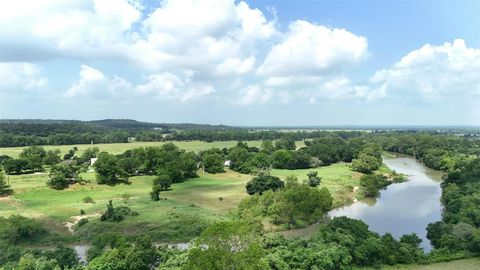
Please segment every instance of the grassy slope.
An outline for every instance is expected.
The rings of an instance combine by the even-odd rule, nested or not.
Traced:
[[[449,262],[437,263],[426,265],[412,265],[390,266],[382,267],[379,269],[390,270],[395,270],[399,269],[408,270],[476,270],[480,269],[480,258],[473,258],[471,259],[466,259],[451,261]],[[357,270],[370,270],[375,268],[358,268]]]

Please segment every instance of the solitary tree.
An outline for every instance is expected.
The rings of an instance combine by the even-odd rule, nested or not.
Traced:
[[[308,178],[308,185],[312,187],[316,187],[320,185],[321,181],[321,177],[318,176],[318,172],[316,171],[312,171],[307,174]]]
[[[6,178],[4,173],[1,167],[0,168],[0,195],[7,191],[7,190],[9,186],[6,181]]]
[[[246,186],[246,190],[249,195],[252,195],[256,193],[262,195],[264,191],[271,190],[276,191],[276,190],[284,187],[284,182],[280,180],[280,178],[274,176],[263,174],[258,175],[260,176],[255,177],[250,181],[248,182]]]
[[[150,193],[151,199],[154,201],[159,201],[160,199],[160,193],[161,189],[160,186],[156,185],[153,185],[152,187],[152,191]]]

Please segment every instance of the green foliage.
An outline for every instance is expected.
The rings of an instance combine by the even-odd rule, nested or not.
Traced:
[[[61,189],[68,188],[69,184],[76,183],[83,179],[79,176],[80,167],[72,163],[62,163],[52,166],[49,175],[49,180],[47,181],[47,185],[52,188],[57,189]]]
[[[94,165],[97,174],[96,176],[98,184],[114,185],[121,182],[126,182],[127,174],[120,166],[117,158],[114,156],[105,152],[103,152],[98,155],[98,158]]]
[[[356,171],[364,173],[369,174],[378,169],[379,169],[382,164],[382,159],[380,149],[376,146],[367,146],[360,151],[357,158],[353,160],[352,165],[352,169]]]
[[[159,201],[160,199],[160,191],[162,190],[160,186],[159,185],[156,185],[152,186],[152,191],[150,192],[150,196],[153,201]]]
[[[281,149],[274,152],[272,156],[272,167],[279,169],[303,169],[311,167],[311,158],[309,154],[305,151],[300,150],[296,151]]]
[[[265,153],[268,154],[272,154],[275,150],[275,146],[274,146],[272,141],[270,140],[264,140],[261,145],[260,150]]]
[[[275,149],[277,150],[281,149],[288,150],[294,150],[296,149],[295,140],[292,138],[282,138],[282,139],[275,141]]]
[[[61,162],[62,158],[61,160],[60,153],[61,153],[59,149],[54,149],[56,150],[50,150],[46,151],[46,154],[44,158],[43,159],[45,165],[53,165],[58,163]]]
[[[41,256],[43,257],[36,258],[33,254],[28,253],[23,256],[20,259],[16,268],[14,269],[23,270],[54,270],[59,269],[61,268],[57,268],[57,262],[53,259],[50,260],[45,257]]]
[[[275,168],[284,169],[282,168],[287,168],[287,165],[292,158],[293,154],[294,153],[288,150],[281,149],[274,152],[272,156],[272,166]]]
[[[152,190],[150,193],[151,199],[155,201],[161,200],[160,199],[160,191],[168,190],[172,184],[172,180],[170,176],[167,174],[163,174],[158,176],[153,180],[153,183]]]
[[[259,194],[245,199],[240,203],[239,210],[241,217],[245,219],[254,218],[265,217],[270,219],[273,224],[289,227],[301,227],[318,221],[327,211],[331,209],[333,200],[327,188],[320,189],[311,187],[305,184],[299,184],[297,178],[291,177],[287,179],[286,187],[275,192],[271,191],[264,192],[261,196]]]
[[[153,181],[153,185],[156,186],[158,185],[160,188],[160,190],[167,190],[171,187],[172,183],[172,180],[170,176],[166,174],[164,174],[157,176]]]
[[[238,172],[245,173],[250,173],[253,169],[249,166],[248,162],[251,156],[251,154],[249,153],[247,148],[237,146],[237,147],[232,148],[229,153],[228,158],[230,161],[230,168]]]
[[[17,215],[13,215],[7,219],[0,217],[0,221],[3,225],[2,226],[2,232],[0,235],[2,238],[7,240],[12,243],[15,243],[44,234],[46,231],[39,223],[32,219]]]
[[[106,269],[117,270],[135,270],[154,269],[158,264],[159,255],[157,252],[150,239],[142,236],[141,238],[137,239],[134,244],[122,244],[106,251],[99,256],[92,259],[86,268],[86,270],[102,270]]]
[[[307,183],[308,181],[308,185],[312,187],[316,187],[320,185],[321,181],[321,177],[318,176],[318,172],[316,171],[312,171],[307,174],[308,178]]]
[[[188,255],[188,262],[185,269],[209,269],[213,270],[244,269],[269,269],[267,264],[262,259],[265,252],[260,242],[259,231],[259,227],[245,222],[235,221],[237,222],[220,222],[209,227],[205,230],[195,242],[193,247],[190,248]]]
[[[1,166],[0,167],[0,196],[6,193],[9,193],[10,189],[9,190],[9,186],[7,182],[6,177]]]
[[[386,176],[378,174],[372,174],[368,175],[365,175],[361,177],[360,182],[360,186],[361,186],[365,196],[368,197],[377,197],[379,193],[379,190],[391,184],[392,183],[388,181]]]
[[[96,158],[100,151],[98,147],[90,147],[86,149],[85,149],[81,156],[80,157],[81,160],[85,162],[90,162],[91,157],[92,158]]]
[[[48,259],[56,262],[56,265],[60,267],[60,269],[71,269],[79,265],[79,259],[74,249],[60,245],[58,245],[54,250],[48,251],[46,252],[45,257]]]
[[[213,154],[207,154],[203,155],[202,160],[202,165],[203,165],[206,172],[211,173],[220,173],[225,171],[224,168],[224,159],[221,154],[215,153],[211,153]]]
[[[73,149],[68,150],[67,154],[64,155],[63,159],[66,160],[70,160],[75,158],[75,154],[76,154],[78,148],[76,147],[71,148]]]
[[[91,203],[91,204],[95,203],[93,199],[89,196],[87,196],[82,199],[83,203]]]
[[[128,245],[127,239],[123,236],[115,233],[110,232],[108,233],[103,233],[95,235],[92,242],[90,247],[87,252],[87,261],[91,261],[95,258],[101,255],[104,250],[109,249],[113,249],[124,246]]]
[[[46,152],[44,148],[40,146],[31,146],[26,148],[20,153],[19,157],[27,161],[27,168],[28,170],[37,171],[42,171],[43,169],[43,160],[46,155]]]
[[[119,222],[125,219],[126,216],[132,216],[137,215],[139,214],[131,210],[131,209],[125,206],[113,207],[112,201],[111,199],[107,205],[107,210],[101,215],[100,220],[102,221],[115,222]]]
[[[357,156],[359,149],[363,146],[364,142],[360,140],[354,138],[348,141],[346,141],[339,137],[327,137],[325,138],[316,138],[311,141],[307,141],[306,144],[307,145],[306,150],[309,155],[316,160],[316,165],[328,165],[337,162],[342,161],[347,162],[351,162],[353,158]]]
[[[262,195],[264,191],[270,190],[275,191],[284,187],[284,182],[280,180],[280,178],[273,176],[265,174],[260,174],[259,176],[255,177],[250,181],[248,182],[246,186],[246,190],[249,195],[257,194]]]
[[[8,159],[3,162],[3,167],[4,169],[7,174],[20,174],[30,169],[29,165],[29,161],[25,159],[20,158],[18,159]]]

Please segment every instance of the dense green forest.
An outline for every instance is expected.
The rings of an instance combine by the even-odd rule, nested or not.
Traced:
[[[167,135],[179,140],[196,139],[204,140],[263,139],[260,147],[249,146],[247,142],[239,142],[232,148],[214,148],[196,153],[183,150],[171,143],[156,147],[135,148],[118,155],[101,152],[93,146],[78,156],[74,147],[65,155],[36,146],[26,147],[17,159],[1,155],[0,190],[4,196],[12,193],[3,175],[48,171],[49,180],[46,184],[53,189],[64,189],[73,184],[85,181],[78,174],[89,169],[90,158],[98,158],[93,166],[98,184],[114,186],[120,184],[128,184],[130,176],[155,175],[150,196],[155,203],[162,203],[164,191],[168,190],[175,184],[197,177],[198,168],[213,174],[224,171],[224,161],[228,160],[232,171],[255,176],[244,186],[248,195],[229,219],[200,227],[187,250],[179,249],[166,245],[156,246],[150,237],[130,237],[117,232],[107,232],[90,224],[87,217],[76,226],[93,229],[88,239],[91,245],[87,255],[87,266],[80,262],[73,249],[62,244],[50,250],[27,247],[32,243],[53,242],[64,243],[65,239],[36,220],[20,216],[0,217],[0,264],[6,269],[323,269],[351,269],[355,267],[436,262],[480,255],[480,140],[474,136],[464,136],[432,132],[358,132],[338,131],[294,132],[266,131],[254,132],[234,129],[226,130],[189,130]],[[320,167],[340,162],[351,162],[352,169],[364,174],[361,180],[361,187],[366,196],[376,197],[379,190],[392,183],[382,174],[376,172],[382,165],[382,151],[412,155],[428,167],[446,172],[442,186],[442,203],[445,207],[441,221],[429,224],[426,230],[435,250],[427,254],[420,247],[421,240],[416,234],[407,234],[396,240],[390,233],[382,235],[372,232],[364,222],[344,217],[323,220],[325,213],[332,208],[332,198],[328,189],[321,187],[322,179],[315,173],[309,173],[307,181],[301,182],[294,175],[283,180],[268,173],[272,169],[304,169]],[[290,239],[264,230],[266,220],[276,227],[295,228],[314,223],[322,219],[318,232],[308,239]],[[96,224],[120,223],[132,216],[143,215],[126,206],[113,204],[111,200]],[[53,136],[33,126],[25,127],[31,137]],[[295,141],[304,140],[306,146],[298,148]],[[105,127],[106,132],[129,132],[124,130],[116,131],[110,127]],[[398,183],[405,180],[401,175],[393,175]],[[89,132],[93,130],[80,129],[70,134]],[[19,132],[18,127],[11,127],[10,132]]]

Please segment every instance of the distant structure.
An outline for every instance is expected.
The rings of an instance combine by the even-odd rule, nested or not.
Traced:
[[[90,165],[94,165],[94,164],[97,160],[99,158],[91,158],[90,161]]]
[[[231,161],[230,160],[226,160],[224,163],[225,168],[226,167],[230,167],[231,163]]]

